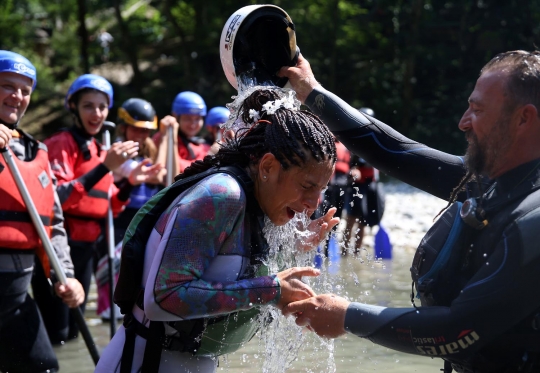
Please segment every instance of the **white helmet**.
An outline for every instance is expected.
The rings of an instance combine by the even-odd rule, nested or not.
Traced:
[[[296,42],[295,29],[292,20],[284,10],[274,5],[250,5],[240,9],[230,16],[223,29],[220,40],[220,56],[223,69],[228,80],[233,87],[240,90],[248,86],[261,85],[276,85],[282,88],[287,82],[287,78],[280,78],[274,74],[283,66],[292,66],[296,65],[299,52]]]

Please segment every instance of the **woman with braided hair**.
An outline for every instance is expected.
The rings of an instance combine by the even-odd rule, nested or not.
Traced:
[[[293,300],[304,299],[314,295],[313,290],[301,281],[301,276],[317,276],[319,271],[310,267],[296,267],[269,274],[268,262],[269,246],[263,233],[264,225],[284,226],[298,214],[312,214],[318,205],[321,192],[326,186],[334,168],[336,153],[333,136],[319,118],[309,112],[298,110],[299,104],[290,93],[278,88],[265,87],[253,90],[231,120],[235,120],[235,136],[224,143],[218,153],[195,162],[177,177],[176,182],[153,197],[134,218],[125,237],[120,275],[114,298],[126,315],[124,323],[102,355],[95,372],[215,372],[217,356],[237,350],[250,340],[262,323],[256,322],[261,305],[270,305],[281,308]],[[316,246],[338,222],[332,211],[308,225],[313,235],[301,246]],[[137,252],[144,252],[144,264],[136,261]],[[139,274],[136,270],[137,264],[142,268]]]

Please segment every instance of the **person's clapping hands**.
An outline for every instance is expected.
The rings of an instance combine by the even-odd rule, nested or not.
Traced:
[[[130,184],[135,186],[144,183],[157,184],[162,183],[164,174],[166,174],[166,170],[164,170],[163,166],[159,164],[152,164],[151,160],[147,158],[140,162],[131,172],[128,179]]]
[[[103,162],[103,165],[113,172],[116,169],[129,159],[132,159],[138,155],[139,147],[139,143],[132,141],[126,141],[122,142],[116,142],[112,144],[110,149],[107,152],[107,154]]]

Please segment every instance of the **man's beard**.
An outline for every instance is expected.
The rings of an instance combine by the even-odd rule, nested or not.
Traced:
[[[481,175],[491,175],[496,168],[496,166],[506,155],[513,138],[513,134],[508,130],[510,117],[504,115],[494,126],[492,131],[487,135],[481,143],[475,133],[471,131],[467,136],[469,144],[465,157],[466,165],[468,169],[478,180]]]
[[[479,143],[476,135],[472,131],[468,136],[468,140],[469,144],[466,152],[465,159],[467,168],[473,175],[477,176],[481,175],[485,168],[486,160],[486,156]]]

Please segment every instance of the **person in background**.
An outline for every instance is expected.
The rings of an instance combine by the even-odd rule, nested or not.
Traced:
[[[205,122],[206,128],[208,132],[208,135],[205,139],[208,144],[212,144],[208,154],[216,154],[219,150],[220,145],[224,140],[224,129],[220,128],[222,124],[226,123],[230,115],[230,111],[225,107],[218,107],[213,108],[209,110]]]
[[[334,172],[326,189],[321,197],[322,201],[319,205],[318,209],[315,211],[314,218],[317,218],[326,214],[332,208],[336,208],[335,217],[342,218],[346,197],[345,193],[349,179],[349,171],[350,153],[344,145],[335,138],[336,154],[336,162]],[[326,257],[332,258],[336,255],[340,255],[346,252],[345,247],[339,248],[338,243],[338,238],[329,236],[324,246],[324,253]]]
[[[68,90],[65,100],[65,106],[73,117],[74,126],[56,133],[44,141],[49,149],[49,159],[52,170],[58,181],[58,193],[64,214],[66,229],[75,271],[75,276],[81,283],[87,295],[97,253],[104,251],[99,246],[106,245],[104,223],[109,207],[109,200],[114,215],[118,215],[128,202],[133,185],[128,182],[118,189],[113,183],[112,171],[118,168],[127,160],[136,157],[140,147],[135,141],[115,142],[108,151],[102,150],[102,145],[93,137],[100,134],[106,118],[113,103],[113,92],[111,84],[105,78],[92,74],[87,74],[77,77]],[[74,319],[63,304],[52,297],[47,287],[43,285],[45,275],[37,266],[32,283],[34,297],[40,308],[51,342],[56,345],[78,336],[78,327]],[[142,163],[132,171],[129,179],[143,181],[155,174],[154,167],[145,167]],[[87,297],[81,306],[84,313]]]
[[[353,151],[383,172],[448,201],[447,207],[422,240],[413,260],[411,274],[414,286],[410,299],[422,305],[407,308],[383,307],[353,302],[332,294],[322,294],[307,300],[289,304],[283,312],[297,316],[296,324],[306,326],[321,336],[331,338],[350,333],[395,350],[431,358],[436,357],[444,359],[444,372],[485,373],[540,372],[540,336],[538,324],[540,317],[540,229],[540,149],[538,142],[540,135],[540,51],[515,50],[498,54],[483,67],[458,126],[469,142],[465,157],[448,154],[408,139],[387,125],[356,110],[318,84],[306,60],[300,56],[297,66],[281,68],[280,74],[288,77],[302,101],[325,120],[325,124]]]
[[[7,151],[11,152],[36,208],[42,218],[45,229],[49,232],[52,245],[67,278],[67,285],[62,285],[56,281],[47,256],[13,177],[4,157],[0,155],[0,245],[0,371],[14,373],[56,372],[60,368],[49,339],[40,313],[33,298],[28,294],[36,257],[40,259],[36,263],[44,274],[43,285],[50,292],[49,280],[54,282],[54,292],[67,307],[78,307],[85,297],[82,285],[75,278],[60,202],[56,190],[57,181],[50,169],[46,146],[21,130],[18,125],[30,102],[31,95],[37,85],[37,72],[32,63],[21,55],[10,51],[0,50],[0,154]]]
[[[351,156],[349,150],[340,142],[339,142],[336,137],[335,142],[337,153],[337,157],[335,169],[324,195],[324,199],[320,207],[322,211],[320,215],[324,215],[330,208],[335,207],[336,211],[335,216],[341,218],[345,202],[345,193],[349,180],[350,164],[349,166]]]
[[[358,252],[361,248],[365,232],[365,226],[372,227],[379,224],[383,214],[384,210],[385,197],[379,183],[379,171],[368,163],[362,158],[352,153],[350,163],[350,173],[351,179],[347,189],[346,196],[347,223],[345,233],[347,243],[354,239],[354,252]],[[372,109],[363,107],[359,111],[374,118],[375,114]]]
[[[110,57],[110,44],[114,41],[114,37],[104,29],[100,29],[98,36],[97,34],[97,40],[100,45],[102,49],[102,54],[101,58],[103,62],[108,62]]]
[[[166,151],[159,152],[157,162],[166,165],[167,168],[173,170],[173,176],[181,173],[196,160],[202,160],[208,153],[210,146],[205,140],[197,136],[203,127],[204,121],[204,117],[207,113],[207,108],[205,103],[201,96],[194,92],[189,91],[185,91],[178,94],[173,101],[172,109],[172,113],[163,118],[160,122],[159,132],[154,135],[153,139],[156,145],[160,147],[161,142],[168,143],[168,128],[173,126],[173,143],[177,150],[174,154],[172,167],[166,164],[167,158]]]
[[[154,108],[148,101],[138,98],[130,98],[118,109],[117,122],[117,142],[133,141],[139,145],[139,151],[137,156],[127,160],[119,167],[113,171],[114,183],[120,190],[125,182],[133,185],[129,198],[129,202],[114,220],[115,247],[114,272],[117,276],[120,264],[121,244],[125,233],[130,222],[140,208],[155,194],[163,187],[166,170],[156,163],[152,174],[142,179],[131,179],[133,170],[143,164],[143,171],[154,165],[157,157],[158,151],[150,136],[152,130],[156,130],[158,121]],[[100,253],[95,275],[98,291],[97,314],[106,320],[110,317],[110,306],[108,260],[109,255],[108,251]],[[121,314],[117,308],[116,315],[121,318]]]

